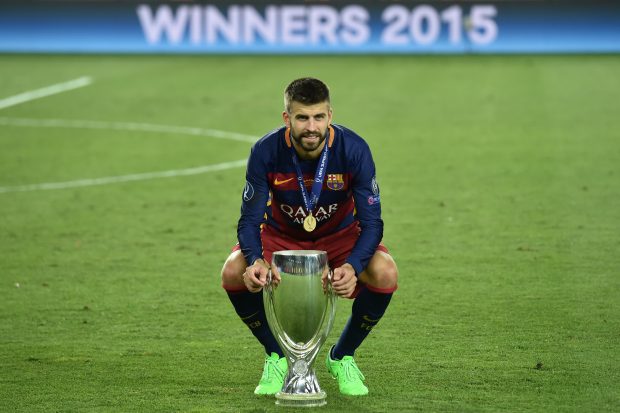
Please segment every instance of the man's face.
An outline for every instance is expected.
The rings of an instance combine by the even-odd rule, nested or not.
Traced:
[[[323,102],[311,105],[305,105],[294,100],[291,104],[289,112],[283,112],[283,118],[286,126],[290,128],[291,133],[291,137],[294,141],[297,149],[306,152],[299,155],[306,155],[312,157],[320,152],[322,148],[322,144],[327,137],[328,127],[331,122],[332,116],[332,111],[328,102]]]

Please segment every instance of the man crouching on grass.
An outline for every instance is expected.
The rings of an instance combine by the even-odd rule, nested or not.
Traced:
[[[332,124],[332,111],[328,87],[317,78],[301,78],[290,83],[284,93],[285,109],[282,115],[285,126],[268,133],[253,146],[248,162],[238,229],[238,242],[222,268],[222,283],[237,313],[266,350],[263,374],[255,390],[256,394],[274,394],[281,390],[288,368],[286,359],[267,323],[261,290],[265,284],[273,252],[281,250],[327,250],[330,268],[334,268],[332,286],[337,296],[354,299],[352,313],[338,341],[330,350],[326,358],[327,369],[338,382],[341,394],[354,396],[367,395],[368,389],[364,383],[365,378],[354,361],[353,354],[384,314],[397,287],[398,270],[386,247],[382,243],[383,225],[379,192],[372,155],[366,142],[354,132],[341,125]],[[323,185],[312,185],[316,181]]]

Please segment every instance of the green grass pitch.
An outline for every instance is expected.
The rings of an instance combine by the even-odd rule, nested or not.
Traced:
[[[50,190],[14,191],[20,186],[186,169],[246,159],[252,144],[189,133],[187,128],[218,129],[257,137],[281,124],[282,90],[292,78],[310,75],[324,79],[332,88],[335,121],[353,128],[369,142],[377,165],[385,225],[385,240],[400,268],[400,286],[385,317],[357,353],[356,360],[366,376],[371,395],[360,399],[343,398],[323,367],[324,349],[316,365],[319,381],[328,394],[328,405],[320,411],[390,412],[397,411],[485,412],[620,411],[620,95],[619,56],[309,57],[0,56],[0,99],[83,76],[92,76],[93,85],[0,109],[0,411],[40,412],[279,412],[272,399],[252,395],[262,368],[262,350],[235,314],[220,284],[219,269],[236,239],[236,227],[244,179],[243,166],[200,174]],[[339,299],[337,320],[328,342],[334,341],[345,323],[351,302]],[[128,126],[135,123],[186,127],[167,131]]]

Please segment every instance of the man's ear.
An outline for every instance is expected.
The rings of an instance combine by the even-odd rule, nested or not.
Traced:
[[[287,111],[283,111],[282,115],[284,124],[289,128],[291,127],[290,122],[290,117]]]

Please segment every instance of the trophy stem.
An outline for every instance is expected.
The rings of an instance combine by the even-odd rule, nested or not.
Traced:
[[[299,359],[294,361],[289,357],[287,357],[290,364],[289,372],[283,386],[282,390],[276,394],[276,405],[295,407],[316,407],[326,405],[326,394],[320,387],[314,369],[309,367],[304,359]]]

